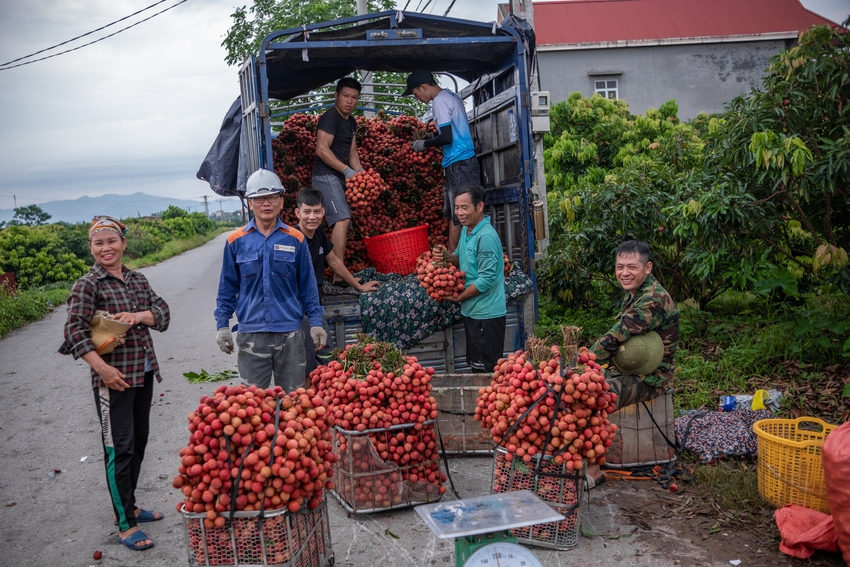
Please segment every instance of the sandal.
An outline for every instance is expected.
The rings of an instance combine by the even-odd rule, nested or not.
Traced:
[[[164,515],[160,515],[158,517],[156,512],[143,509],[139,509],[139,513],[136,516],[136,523],[145,523],[157,521],[163,519]],[[118,525],[118,520],[114,518],[114,525]]]
[[[122,539],[119,534],[117,538],[117,542],[133,550],[144,550],[154,547],[154,542],[140,546],[134,545],[137,543],[149,539],[142,531],[137,529],[137,530]]]

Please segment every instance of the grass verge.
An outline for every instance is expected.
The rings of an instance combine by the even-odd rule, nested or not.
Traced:
[[[47,286],[20,291],[16,294],[11,294],[4,288],[0,286],[0,339],[12,330],[23,326],[39,319],[67,300],[72,282],[51,284]],[[137,269],[152,265],[202,245],[210,240],[223,233],[232,231],[234,227],[223,227],[207,235],[199,235],[186,239],[169,242],[158,252],[136,259],[124,261],[124,264],[130,269]]]
[[[39,319],[59,305],[67,300],[70,289],[70,283],[63,284],[53,284],[44,287],[22,291],[14,295],[7,292],[4,288],[0,287],[0,339],[12,330]]]

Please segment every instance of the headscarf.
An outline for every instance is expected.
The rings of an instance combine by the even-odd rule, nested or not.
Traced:
[[[110,216],[100,215],[102,216],[95,216],[92,220],[89,227],[88,236],[90,241],[95,233],[107,230],[118,233],[123,238],[126,232],[126,227],[124,224]]]

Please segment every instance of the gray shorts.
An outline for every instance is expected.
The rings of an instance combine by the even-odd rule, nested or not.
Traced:
[[[313,341],[310,335],[310,326],[309,319],[306,315],[302,320],[302,332],[304,335],[304,342],[306,361],[306,373],[307,375],[320,365],[327,365],[330,360],[330,355],[334,348],[334,343],[326,319],[323,313],[322,318],[322,326],[327,334],[327,342],[329,343],[317,352]]]
[[[237,365],[240,378],[249,384],[253,384],[264,389],[269,387],[273,376],[276,384],[288,393],[304,386],[305,366],[304,338],[301,330],[285,333],[262,332],[258,333],[236,333],[235,343],[238,348]]]
[[[324,198],[325,218],[329,227],[333,227],[336,222],[351,218],[351,211],[346,199],[344,182],[334,175],[328,174],[312,177],[313,188],[321,192]]]
[[[453,163],[443,170],[444,174],[444,218],[453,220],[455,226],[459,226],[460,222],[454,213],[454,201],[457,189],[468,185],[481,186],[480,175],[480,166],[477,157],[473,157]]]

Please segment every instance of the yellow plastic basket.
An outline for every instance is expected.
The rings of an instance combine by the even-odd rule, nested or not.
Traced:
[[[768,502],[777,507],[794,504],[823,512],[829,514],[821,457],[821,449],[826,436],[836,427],[816,418],[802,417],[795,419],[769,419],[756,422],[753,427],[758,439],[758,482],[759,492]]]

